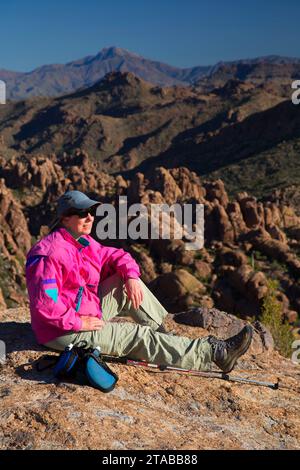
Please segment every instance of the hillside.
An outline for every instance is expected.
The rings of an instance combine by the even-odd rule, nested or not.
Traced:
[[[223,86],[204,93],[195,88],[180,87],[160,88],[142,80],[131,74],[118,72],[107,75],[105,79],[86,89],[58,98],[36,98],[0,107],[0,153],[7,160],[20,153],[36,155],[72,153],[79,148],[87,153],[97,163],[99,170],[114,174],[121,173],[130,179],[138,170],[148,175],[157,166],[162,165],[167,168],[184,166],[207,178],[224,177],[230,194],[245,189],[257,196],[268,196],[275,188],[296,183],[299,178],[298,153],[299,123],[299,111],[277,85],[267,84],[257,85],[236,80],[230,80]]]
[[[281,56],[273,56],[262,57],[254,59],[242,60],[228,62],[220,62],[210,69],[209,73],[200,78],[194,85],[204,91],[209,91],[220,86],[224,86],[227,81],[231,79],[236,79],[250,82],[255,84],[270,83],[277,86],[282,89],[286,88],[290,88],[292,80],[300,76],[300,60],[296,58],[279,57]]]
[[[159,163],[170,168],[178,165],[184,165],[201,176],[212,179],[222,178],[226,183],[231,195],[242,190],[250,191],[258,197],[269,195],[274,189],[283,188],[299,182],[300,173],[299,160],[299,142],[300,116],[299,109],[288,100],[261,111],[254,111],[243,117],[244,106],[238,107],[235,113],[230,112],[231,121],[208,129],[207,123],[188,133],[181,135],[173,144],[164,155],[145,160],[137,169],[146,173],[151,171]],[[248,106],[254,104],[250,102]]]

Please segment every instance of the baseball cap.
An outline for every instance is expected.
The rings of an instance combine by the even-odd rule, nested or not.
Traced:
[[[52,230],[59,222],[61,217],[65,214],[71,209],[75,209],[82,210],[87,209],[97,204],[101,204],[101,202],[94,200],[90,199],[87,195],[79,191],[75,190],[70,190],[72,191],[68,191],[59,198],[57,202],[56,214],[55,218],[49,226],[49,229]]]

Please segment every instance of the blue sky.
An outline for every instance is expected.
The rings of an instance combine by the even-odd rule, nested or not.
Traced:
[[[188,67],[198,65],[211,65],[221,60],[233,60],[275,54],[296,57],[300,57],[300,4],[299,0],[174,0],[59,0],[2,0],[0,6],[0,68],[27,72],[43,64],[64,63],[95,54],[104,47],[115,46],[124,48],[148,58],[165,62],[178,67]]]

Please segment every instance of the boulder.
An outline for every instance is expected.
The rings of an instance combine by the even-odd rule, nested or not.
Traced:
[[[247,322],[225,312],[214,308],[195,307],[183,312],[179,312],[173,317],[176,322],[192,326],[200,327],[206,330],[211,334],[220,338],[225,339],[235,335],[247,324]],[[266,351],[272,351],[274,348],[274,342],[271,334],[267,328],[259,322],[255,322],[253,325],[253,338],[250,350],[253,354],[262,354]]]
[[[202,307],[207,308],[213,308],[214,306],[214,302],[212,298],[210,296],[206,295],[202,295],[199,302],[200,303]]]
[[[194,260],[194,265],[196,273],[202,278],[210,278],[212,274],[212,268],[211,264],[201,260]]]
[[[216,225],[217,235],[218,239],[225,243],[233,243],[235,237],[234,230],[226,211],[224,207],[220,204],[217,201],[214,205],[213,214],[214,221]]]
[[[234,249],[227,247],[222,247],[222,248],[218,253],[218,261],[222,264],[239,267],[240,266],[248,263],[248,259],[244,252],[238,248]]]
[[[162,262],[160,266],[161,273],[167,273],[172,272],[173,266],[171,263],[163,262]]]
[[[248,228],[243,218],[243,216],[240,205],[237,201],[228,204],[227,209],[228,216],[233,228],[236,241],[240,236],[241,234],[246,233],[247,233],[249,229]]]
[[[182,198],[182,192],[175,180],[169,171],[163,167],[158,167],[160,168],[155,168],[154,173],[150,176],[149,180],[149,184],[152,190],[160,192],[167,204],[173,204],[178,200]]]
[[[221,205],[225,208],[227,207],[229,200],[225,187],[224,182],[220,179],[217,180],[212,182],[206,182],[204,185],[206,192],[206,200],[211,201],[217,200],[220,204]]]
[[[141,277],[144,283],[148,284],[149,283],[154,280],[157,276],[155,265],[152,258],[144,252],[137,249],[138,248],[131,247],[130,251],[139,265],[139,266],[141,270]]]
[[[194,295],[200,295],[205,293],[206,289],[204,285],[194,276],[185,270],[183,269],[178,269],[172,272],[163,274],[159,276],[149,284],[150,291],[151,290],[163,304],[169,312],[175,312],[183,305],[188,306],[192,303]]]
[[[243,265],[238,268],[239,269],[234,269],[228,270],[227,274],[227,278],[229,283],[233,289],[237,291],[242,295],[247,297],[248,292],[247,291],[247,285],[250,278],[253,273],[253,272],[252,268],[248,265]]]
[[[256,198],[248,196],[239,199],[238,203],[239,202],[245,223],[248,228],[255,228],[262,224],[262,215],[260,212],[259,214]]]
[[[185,244],[183,240],[177,239],[170,239],[172,240],[164,239],[154,239],[149,241],[149,247],[151,254],[160,259],[165,260],[174,264],[187,265],[192,265],[194,258],[194,250],[185,250]]]
[[[260,305],[257,301],[253,300],[249,300],[244,298],[239,298],[241,299],[236,300],[233,313],[239,317],[246,318],[258,318],[260,314],[261,310]]]
[[[2,233],[2,239],[4,244],[1,248],[14,255],[18,254],[24,257],[24,255],[31,248],[31,236],[28,229],[27,223],[20,204],[14,197],[10,189],[6,187],[4,179],[0,179],[0,233]]]
[[[145,178],[144,174],[139,172],[134,175],[134,176],[130,182],[129,185],[127,193],[128,200],[128,204],[139,203],[141,199],[145,192],[148,182]]]
[[[215,304],[216,307],[226,311],[232,313],[235,311],[235,305],[236,301],[233,289],[223,280],[221,278],[216,284],[214,289],[213,290],[213,297]]]
[[[274,203],[267,201],[264,206],[264,214],[265,222],[266,226],[274,225],[278,226],[281,225],[282,217],[279,207]]]
[[[287,244],[287,238],[285,234],[278,226],[274,224],[271,224],[266,226],[266,229],[273,239],[279,240],[281,242],[285,244]]]
[[[260,300],[266,295],[268,291],[267,280],[265,275],[261,272],[253,272],[250,277],[248,281],[246,286],[247,292],[247,297],[249,300],[253,300],[256,302]]]
[[[201,184],[199,176],[195,173],[184,167],[179,167],[181,168],[176,168],[169,170],[170,174],[175,181],[181,192],[183,200],[188,200],[193,199],[199,202],[202,202],[206,194],[206,190]]]

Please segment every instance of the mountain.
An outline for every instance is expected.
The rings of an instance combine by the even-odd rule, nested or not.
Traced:
[[[7,87],[7,98],[13,100],[21,100],[36,96],[52,97],[74,92],[81,88],[87,88],[100,80],[107,74],[114,71],[125,72],[130,72],[142,79],[160,86],[172,86],[176,85],[185,86],[195,85],[203,90],[211,89],[224,83],[230,78],[261,80],[266,79],[270,80],[280,77],[290,81],[292,77],[300,77],[300,59],[272,56],[228,62],[220,62],[214,65],[183,68],[174,67],[158,61],[150,60],[121,48],[115,47],[109,47],[101,50],[98,54],[89,56],[64,64],[53,64],[41,66],[27,73],[15,72],[0,69],[0,80],[5,80]]]
[[[255,84],[268,83],[275,83],[279,86],[291,88],[291,82],[300,77],[300,59],[277,56],[267,56],[253,59],[241,60],[229,62],[220,62],[211,68],[209,72],[194,83],[194,85],[203,91],[209,91],[217,87],[224,86],[229,79],[236,79],[244,81],[250,81]]]
[[[72,92],[81,88],[85,88],[90,86],[101,79],[107,74],[114,71],[126,72],[132,72],[137,76],[150,82],[159,85],[165,86],[189,84],[198,79],[212,67],[208,66],[202,66],[185,69],[176,68],[160,62],[149,60],[123,49],[115,47],[109,47],[101,50],[98,54],[87,56],[79,60],[73,61],[66,64],[57,64],[45,65],[27,73],[10,72],[5,70],[0,70],[0,79],[5,81],[7,86],[7,98],[13,100],[24,99],[35,96],[56,96]]]
[[[278,83],[257,84],[230,79],[225,85],[204,93],[196,87],[157,87],[129,73],[114,72],[90,87],[65,96],[54,98],[34,98],[0,107],[0,153],[7,159],[20,153],[33,154],[72,154],[79,148],[87,153],[102,171],[113,173],[121,172],[131,178],[138,170],[148,174],[157,166],[169,168],[184,166],[207,178],[222,176],[227,185],[230,194],[240,190],[252,191],[259,196],[269,194],[271,190],[300,182],[298,161],[300,132],[299,112],[298,107],[292,104],[288,92]]]

